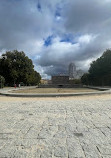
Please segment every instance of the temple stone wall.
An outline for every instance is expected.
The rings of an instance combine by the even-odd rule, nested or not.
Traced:
[[[65,84],[69,84],[69,76],[52,76],[52,84],[60,84],[64,85]]]

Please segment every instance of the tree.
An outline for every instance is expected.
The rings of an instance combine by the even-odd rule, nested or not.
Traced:
[[[89,85],[89,75],[90,74],[86,73],[81,77],[81,82],[85,85]]]
[[[92,63],[89,70],[89,73],[92,75],[94,84],[97,85],[104,85],[102,86],[107,85],[111,85],[111,49],[110,51],[109,49],[105,51],[102,56]]]
[[[84,80],[84,79],[88,80],[89,84],[92,84],[98,86],[107,86],[111,85],[111,50],[109,49],[107,50],[103,53],[101,57],[91,63],[89,70],[89,73],[87,75],[83,75],[81,79]]]
[[[70,84],[81,84],[81,79],[72,79],[71,81],[70,79]]]
[[[19,84],[21,82],[25,83],[24,84],[30,85],[34,84],[33,85],[39,84],[40,80],[40,74],[38,73],[34,70],[34,67],[31,59],[28,58],[23,51],[19,52],[16,50],[12,51],[9,51],[4,54],[2,54],[2,56],[0,60],[0,74],[5,77],[6,82],[8,85]],[[33,75],[35,74],[35,71],[37,74],[38,75]]]
[[[4,87],[5,79],[4,77],[0,75],[0,88],[3,88]]]

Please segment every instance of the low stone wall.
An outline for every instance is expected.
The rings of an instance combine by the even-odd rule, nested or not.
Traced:
[[[85,88],[93,89],[101,91],[105,91],[111,89],[108,87],[100,87],[88,86],[82,86]]]

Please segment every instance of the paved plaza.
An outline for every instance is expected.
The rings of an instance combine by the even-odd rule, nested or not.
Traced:
[[[98,96],[88,96],[68,97],[64,98],[60,97],[54,98],[20,98],[0,96],[0,158],[111,158],[111,95],[102,95]]]

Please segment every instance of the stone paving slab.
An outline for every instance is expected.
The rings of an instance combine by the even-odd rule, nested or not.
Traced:
[[[80,97],[58,98],[16,98],[4,97],[0,96],[0,158],[111,158],[111,95],[103,95],[99,96],[84,96]]]

